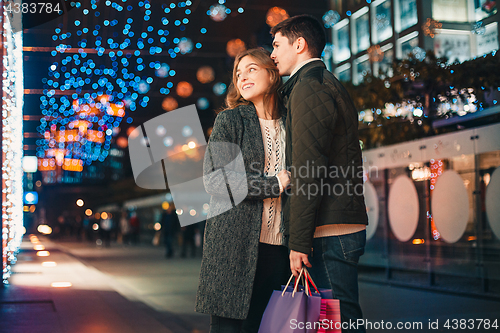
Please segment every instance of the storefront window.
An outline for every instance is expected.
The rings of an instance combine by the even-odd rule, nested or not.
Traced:
[[[334,59],[335,63],[341,62],[350,58],[351,54],[350,50],[349,37],[349,23],[348,19],[344,19],[333,27],[333,38],[335,47],[334,52]]]
[[[374,44],[377,44],[391,37],[392,37],[391,7],[391,2],[387,0],[383,1],[384,2],[375,3],[373,7],[372,26],[372,40]]]

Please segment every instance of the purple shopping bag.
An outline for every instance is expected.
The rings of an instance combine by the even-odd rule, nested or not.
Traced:
[[[283,286],[282,291],[274,291],[264,313],[258,333],[316,333],[319,326],[319,319],[321,308],[321,295],[310,293],[308,286],[299,288],[298,283],[293,288],[289,286],[293,275],[286,286]]]

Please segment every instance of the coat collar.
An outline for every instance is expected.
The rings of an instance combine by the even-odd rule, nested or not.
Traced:
[[[238,109],[242,117],[249,118],[247,119],[252,119],[256,121],[258,121],[258,118],[255,107],[255,106],[251,103],[247,105],[242,105],[238,106]]]
[[[308,71],[313,68],[319,67],[326,68],[325,64],[321,61],[320,60],[316,60],[311,62],[310,62],[301,67],[297,72],[292,75],[284,85],[279,89],[279,93],[282,98],[289,95],[295,85],[304,74]]]
[[[238,110],[241,116],[245,118],[250,119],[254,121],[259,122],[259,121],[255,107],[251,102],[250,104],[246,105],[242,105],[238,106]],[[285,122],[285,117],[286,113],[282,111],[283,122],[284,120]]]

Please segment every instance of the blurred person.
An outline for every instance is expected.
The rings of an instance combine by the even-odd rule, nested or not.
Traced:
[[[128,244],[130,243],[130,239],[131,227],[128,219],[126,210],[122,210],[119,222],[119,228],[122,241],[123,244]]]
[[[166,210],[164,210],[162,216],[161,220],[163,239],[166,251],[165,254],[166,258],[171,258],[174,256],[173,243],[174,233],[179,223],[179,219],[172,206],[171,206]]]
[[[139,244],[140,240],[139,238],[140,236],[140,221],[137,215],[137,212],[133,211],[131,215],[129,222],[131,229],[131,241],[133,245]]]
[[[322,24],[314,17],[307,15],[299,15],[280,22],[270,30],[274,38],[272,57],[281,76],[290,76],[279,92],[287,109],[286,136],[286,165],[291,171],[291,191],[289,196],[284,196],[283,216],[289,238],[290,269],[296,277],[303,266],[311,267],[309,271],[318,287],[332,289],[334,297],[340,300],[341,322],[356,322],[363,317],[358,295],[358,262],[365,249],[367,216],[363,192],[362,164],[358,132],[358,113],[346,90],[320,59],[326,39]],[[361,324],[353,330],[341,330],[345,332],[366,332]]]
[[[191,256],[194,257],[196,256],[196,252],[195,235],[197,227],[197,225],[196,224],[192,224],[181,228],[182,238],[182,250],[181,255],[182,259],[187,257],[188,248],[190,248]]]
[[[204,162],[204,182],[207,192],[211,195],[209,217],[206,221],[202,263],[196,302],[196,311],[211,314],[210,333],[258,332],[261,319],[272,292],[286,282],[289,276],[287,247],[283,246],[285,242],[281,220],[281,203],[280,194],[290,181],[284,166],[284,123],[276,91],[281,83],[278,71],[269,57],[269,53],[261,48],[241,52],[234,61],[232,80],[226,99],[226,109],[218,114],[209,140]],[[246,194],[234,192],[249,186],[245,199],[227,212],[227,187],[220,168],[229,164],[233,158],[228,150],[217,144],[225,142],[238,145],[247,171],[245,184],[231,188],[232,196]],[[232,171],[226,174],[231,184],[242,182],[241,178]],[[216,215],[221,210],[226,212]],[[219,172],[213,170],[215,166]]]
[[[101,220],[100,225],[101,237],[105,246],[106,247],[110,247],[111,238],[111,234],[113,227],[113,221],[112,219],[108,217],[109,218],[103,219]]]

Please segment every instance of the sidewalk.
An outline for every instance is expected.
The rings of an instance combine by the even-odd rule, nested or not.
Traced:
[[[181,326],[175,316],[162,316],[161,321],[157,319],[155,311],[141,302],[128,299],[116,291],[118,289],[127,290],[114,279],[92,267],[85,265],[74,257],[63,251],[60,246],[40,237],[40,242],[51,255],[47,257],[38,257],[32,243],[27,238],[23,241],[17,264],[13,266],[13,274],[9,280],[10,284],[0,290],[0,332],[5,333],[133,333],[141,332],[156,333],[172,333],[203,332],[196,330],[189,330]],[[70,282],[72,287],[50,287],[55,282]],[[42,262],[56,262],[56,267],[43,267]],[[128,290],[129,295],[134,295],[134,291]]]
[[[164,248],[147,245],[126,247],[115,243],[109,248],[98,247],[93,243],[58,240],[56,244],[40,237],[41,242],[50,253],[49,257],[37,257],[29,240],[24,242],[8,286],[0,290],[0,333],[130,333],[209,333],[209,316],[195,313],[194,304],[200,266],[200,258],[180,259],[164,259]],[[403,331],[408,332],[500,332],[500,328],[477,329],[478,319],[487,319],[500,325],[500,302],[482,299],[360,281],[360,301],[365,319],[374,325],[367,333]],[[453,329],[453,319],[470,321],[475,320],[475,329]],[[395,329],[398,322],[405,324],[422,323],[421,329]],[[71,282],[72,286],[68,288],[51,288],[51,282]],[[375,327],[382,322],[393,324],[392,330]],[[43,261],[56,261],[57,267],[42,267]],[[439,321],[439,329],[428,329],[429,322]],[[448,319],[450,326],[448,330],[443,326]]]

